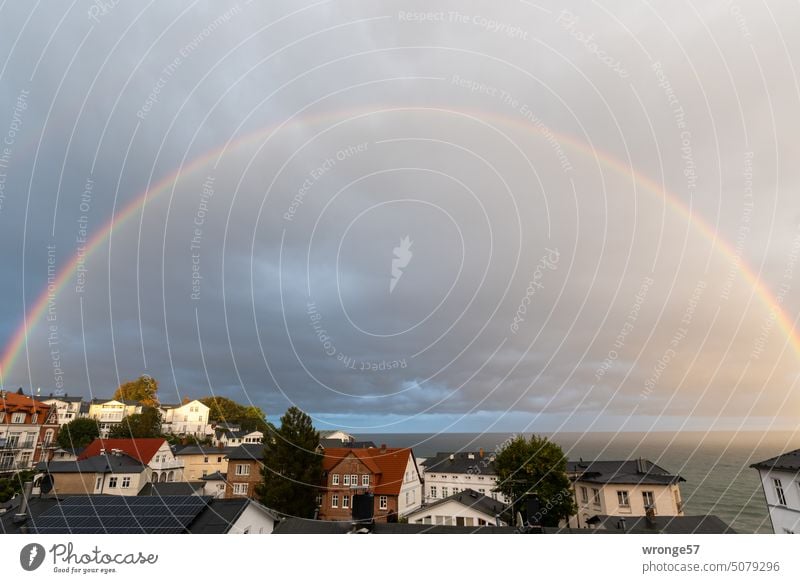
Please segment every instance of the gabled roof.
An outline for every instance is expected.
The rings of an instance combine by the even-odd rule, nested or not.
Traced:
[[[217,471],[211,474],[201,477],[200,480],[207,481],[227,481],[227,473]]]
[[[220,456],[227,456],[235,449],[235,446],[218,447],[209,445],[201,445],[191,444],[193,445],[179,446],[174,452],[175,456],[187,455]]]
[[[228,460],[249,460],[261,462],[263,458],[264,445],[260,444],[242,444],[232,449],[228,456]]]
[[[464,506],[475,510],[491,517],[494,517],[502,513],[505,509],[505,505],[500,502],[471,489],[467,489],[420,508],[408,514],[411,515],[423,514],[440,505],[451,502],[456,502]]]
[[[567,461],[567,473],[577,480],[584,482],[603,484],[641,484],[666,485],[686,481],[681,476],[672,474],[663,468],[646,459],[636,460],[608,461],[595,461],[591,462],[577,461]]]
[[[737,532],[715,515],[675,516],[656,516],[650,519],[644,516],[624,516],[624,527],[620,520],[622,516],[596,515],[588,520],[589,523],[612,532],[647,533],[678,534],[733,534]]]
[[[425,459],[420,465],[424,467],[424,472],[429,473],[456,474],[474,474],[478,475],[485,474],[492,475],[495,473],[494,466],[494,455],[486,453],[482,455],[481,452],[458,452],[454,453],[438,452],[434,457]]]
[[[59,461],[41,462],[36,465],[37,470],[46,471],[51,474],[70,473],[138,473],[143,471],[145,466],[142,462],[127,455],[114,455],[110,453],[106,455],[98,455],[71,461]]]
[[[800,449],[797,449],[760,462],[755,463],[749,466],[756,469],[771,470],[780,470],[790,472],[800,472]]]
[[[372,489],[376,495],[398,495],[403,484],[404,474],[409,461],[413,456],[411,448],[374,448],[354,449],[342,447],[325,449],[323,453],[323,470],[329,472],[336,468],[346,457],[352,456],[364,463],[377,478],[377,483]]]
[[[102,448],[109,454],[115,449],[122,450],[123,453],[130,456],[146,465],[148,465],[156,453],[166,441],[164,438],[128,438],[104,439],[98,438],[91,442],[80,455],[78,459],[83,459],[100,454]]]
[[[41,402],[29,396],[3,391],[0,394],[0,410],[9,413],[17,412],[36,413],[49,412],[52,406]]]

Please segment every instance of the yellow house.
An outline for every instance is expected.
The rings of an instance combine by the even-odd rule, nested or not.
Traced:
[[[228,456],[236,447],[221,447],[192,445],[188,445],[178,449],[175,453],[175,457],[183,463],[185,479],[189,481],[199,480],[206,476],[209,476],[217,472],[226,473],[228,466]]]
[[[140,414],[142,411],[142,405],[136,401],[118,400],[110,399],[112,400],[93,399],[89,405],[88,417],[96,420],[99,422],[101,438],[106,438],[113,426],[119,424],[123,418],[133,414]]]

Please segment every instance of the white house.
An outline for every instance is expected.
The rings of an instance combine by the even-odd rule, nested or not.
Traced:
[[[66,394],[62,396],[56,396],[50,395],[50,397],[38,399],[43,403],[49,405],[55,405],[57,412],[58,425],[64,425],[80,417],[83,402],[83,398],[79,396],[75,397],[71,397]]]
[[[159,407],[162,417],[162,429],[165,433],[169,433],[177,435],[192,435],[198,437],[204,437],[208,423],[210,408],[198,400],[194,400],[189,402],[181,404],[163,404]]]
[[[640,458],[635,460],[581,462],[570,461],[567,465],[567,472],[573,483],[574,495],[578,508],[578,513],[569,519],[569,527],[586,528],[591,518],[598,515],[617,516],[646,516],[649,510],[653,516],[683,516],[683,505],[679,485],[684,479],[678,475],[671,474],[666,470],[648,460]]]
[[[504,505],[497,500],[479,493],[471,489],[466,489],[421,507],[407,514],[408,522],[412,524],[423,524],[457,526],[504,526],[505,524],[499,517],[504,509]]]
[[[754,464],[750,466],[758,470],[774,534],[800,534],[800,448],[764,461]]]
[[[235,447],[246,444],[259,444],[263,443],[264,435],[262,431],[254,431],[240,430],[236,431],[219,427],[215,429],[215,445],[219,447]]]
[[[426,503],[432,503],[468,489],[472,490],[506,504],[508,503],[504,495],[494,491],[497,483],[497,476],[494,468],[495,454],[486,454],[482,449],[476,452],[438,453],[433,458],[427,458],[420,462],[420,469],[422,473],[425,486],[424,499]]]

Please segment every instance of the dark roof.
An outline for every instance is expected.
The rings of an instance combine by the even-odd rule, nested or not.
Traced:
[[[142,404],[137,401],[124,399],[105,398],[95,398],[91,400],[91,404],[101,404],[110,402],[115,401],[129,406],[140,405]]]
[[[192,444],[179,447],[174,451],[174,455],[199,455],[210,456],[218,455],[228,456],[235,448],[235,446],[225,447],[222,448],[209,445],[200,445]]]
[[[150,496],[201,495],[204,487],[204,483],[199,481],[191,482],[169,482],[147,483],[138,494],[140,496]]]
[[[645,459],[637,460],[609,461],[595,461],[591,462],[577,461],[567,461],[567,473],[578,481],[602,484],[610,483],[627,484],[658,484],[665,485],[685,481],[681,476],[672,474],[650,461]]]
[[[225,500],[202,496],[122,496],[83,495],[60,498],[33,498],[29,505],[28,519],[21,525],[13,524],[13,511],[0,515],[1,532],[8,533],[68,534],[104,534],[119,533],[142,534],[193,533],[223,534],[229,531],[233,523],[248,505],[255,502],[244,498]]]
[[[75,461],[61,461],[41,462],[36,465],[36,469],[48,472],[52,474],[65,473],[135,473],[142,472],[145,466],[139,461],[127,455],[104,454],[93,456]]]
[[[209,475],[204,476],[200,478],[200,480],[211,481],[215,481],[219,480],[224,481],[227,479],[227,473],[217,471]]]
[[[258,461],[260,462],[263,458],[264,445],[260,444],[243,444],[234,448],[228,455],[228,460],[244,460],[246,459]]]
[[[698,515],[694,516],[656,516],[650,519],[644,516],[625,516],[624,531],[632,533],[692,534],[733,534],[737,532],[715,515]],[[610,531],[622,532],[621,516],[598,515],[588,519],[589,523]]]
[[[323,449],[334,448],[375,448],[376,446],[374,442],[370,441],[356,441],[352,442],[342,441],[338,439],[330,439],[324,438],[320,440],[320,445]]]
[[[64,402],[71,402],[69,403],[78,402],[83,402],[83,397],[79,396],[69,396],[65,395],[61,396],[53,395],[47,396],[38,396],[34,398],[41,401],[52,400],[58,400]]]
[[[480,452],[462,452],[452,453],[438,452],[434,457],[425,459],[420,465],[424,468],[423,472],[430,473],[455,474],[494,474],[494,454],[484,453],[482,458]]]
[[[376,523],[370,527],[372,534],[513,534],[517,530],[511,527],[466,527],[397,523]],[[286,518],[274,526],[273,534],[343,534],[360,531],[362,527],[354,527],[349,521],[326,521],[295,518]],[[361,532],[367,532],[366,528]]]
[[[777,456],[764,461],[758,462],[751,465],[752,468],[768,470],[782,470],[792,472],[800,472],[800,448]]]
[[[410,513],[415,515],[421,512],[424,512],[447,502],[454,501],[490,516],[495,516],[500,514],[505,510],[505,506],[500,502],[471,489],[467,489],[439,500],[433,503],[416,510]]]

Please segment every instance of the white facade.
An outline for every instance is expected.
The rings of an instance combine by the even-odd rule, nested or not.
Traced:
[[[800,534],[800,473],[775,469],[768,469],[758,468],[764,494],[774,533],[779,534]]]
[[[50,397],[41,401],[42,403],[50,405],[55,405],[58,417],[58,424],[62,426],[80,417],[80,413],[82,402],[80,399],[69,399],[58,397]]]
[[[165,406],[160,409],[162,417],[162,429],[165,433],[169,433],[177,435],[192,435],[198,437],[205,437],[210,408],[198,400],[194,400],[187,403],[176,406]]]
[[[117,401],[112,399],[107,401],[96,401],[91,403],[89,409],[88,417],[97,420],[99,424],[101,438],[107,438],[112,428],[120,423],[126,416],[134,414],[140,414],[142,411],[142,405],[135,403]]]
[[[444,472],[422,466],[425,489],[425,503],[430,504],[466,489],[470,489],[506,504],[509,502],[504,494],[493,491],[497,482],[497,475],[492,473],[491,466],[495,456],[486,456],[482,457],[478,454],[468,453],[466,458],[471,462],[475,461],[471,472]]]
[[[627,516],[646,516],[646,505],[652,506],[656,515],[671,516],[683,516],[682,503],[679,486],[675,484],[598,483],[578,480],[574,486],[575,501],[578,507],[577,515],[570,518],[568,526],[587,529],[587,520],[596,515]]]
[[[149,476],[149,481],[154,483],[161,482],[169,482],[184,481],[184,465],[183,461],[174,455],[169,444],[165,440],[147,464]]]
[[[403,479],[403,483],[400,490],[398,498],[398,516],[402,517],[407,515],[420,507],[423,501],[422,478],[416,463],[413,453],[410,453]]]
[[[498,520],[496,516],[480,511],[473,507],[461,503],[454,499],[443,501],[436,504],[418,509],[408,514],[408,523],[456,526],[504,526],[503,522]]]

